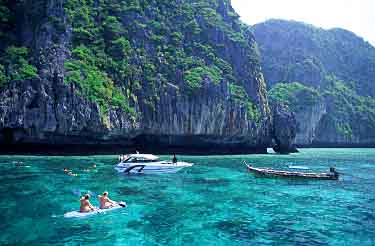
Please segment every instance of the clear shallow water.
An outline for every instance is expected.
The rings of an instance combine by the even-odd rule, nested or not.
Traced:
[[[276,155],[196,156],[179,156],[179,159],[196,163],[192,168],[185,169],[175,174],[129,176],[117,174],[112,166],[117,160],[117,156],[54,157],[0,156],[0,191],[2,195],[0,202],[0,245],[204,245],[375,245],[375,149],[302,149],[300,153],[286,156]],[[327,171],[330,166],[336,166],[339,171],[346,173],[339,181],[311,181],[280,179],[267,179],[257,178],[246,172],[241,160],[246,160],[256,166],[287,169],[291,166],[305,168],[309,171]],[[62,214],[79,208],[79,192],[87,192],[88,190],[97,194],[109,190],[111,199],[127,201],[128,208],[97,215],[82,219],[65,219]],[[66,175],[63,171],[64,166],[72,170],[79,175],[75,177]],[[17,167],[14,161],[22,161],[26,167]],[[93,195],[92,204],[97,205],[97,201]]]

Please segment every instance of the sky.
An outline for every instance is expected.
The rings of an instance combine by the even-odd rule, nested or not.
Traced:
[[[349,30],[362,37],[375,47],[375,0],[231,0],[232,6],[241,17],[242,22],[252,25],[273,18],[301,21],[320,27],[327,29],[337,27],[343,28]]]

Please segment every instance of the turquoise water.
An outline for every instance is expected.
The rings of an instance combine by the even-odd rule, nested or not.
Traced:
[[[375,149],[302,149],[300,153],[286,156],[278,155],[194,156],[179,156],[179,159],[196,163],[193,167],[185,169],[175,174],[126,176],[116,173],[112,166],[117,160],[117,156],[54,157],[0,156],[0,191],[2,195],[0,202],[0,245],[216,245],[375,245]],[[311,171],[327,171],[329,166],[336,166],[339,171],[346,173],[339,181],[316,181],[257,178],[247,172],[241,161],[246,160],[256,166],[286,169],[290,166],[301,166]],[[81,219],[68,219],[63,217],[64,213],[75,210],[79,207],[79,192],[90,191],[97,194],[108,190],[112,199],[126,201],[129,206],[125,209],[121,209]],[[64,167],[71,169],[79,176],[69,176],[62,171]],[[23,161],[23,166],[17,167],[15,161]],[[94,195],[91,202],[98,205]]]

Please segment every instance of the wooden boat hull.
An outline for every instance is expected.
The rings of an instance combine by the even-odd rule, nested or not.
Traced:
[[[297,172],[283,171],[270,169],[256,168],[246,164],[248,170],[258,176],[267,177],[274,177],[295,178],[309,179],[330,180],[338,180],[339,176],[338,174],[330,173],[311,173]]]

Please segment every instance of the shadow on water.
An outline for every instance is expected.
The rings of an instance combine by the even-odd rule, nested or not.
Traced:
[[[149,193],[145,190],[137,187],[133,187],[123,186],[125,187],[120,187],[116,189],[117,193],[121,196],[133,196],[137,195],[138,196],[142,196],[147,194]]]
[[[246,221],[238,219],[239,220],[227,220],[216,222],[213,226],[217,229],[230,236],[233,240],[240,241],[244,243],[247,242],[249,243],[257,234],[257,233],[251,225],[253,225],[254,221]]]
[[[229,179],[223,178],[207,178],[204,177],[200,178],[196,178],[186,179],[186,183],[187,182],[198,185],[206,185],[221,186],[225,186],[229,185],[231,181]]]

